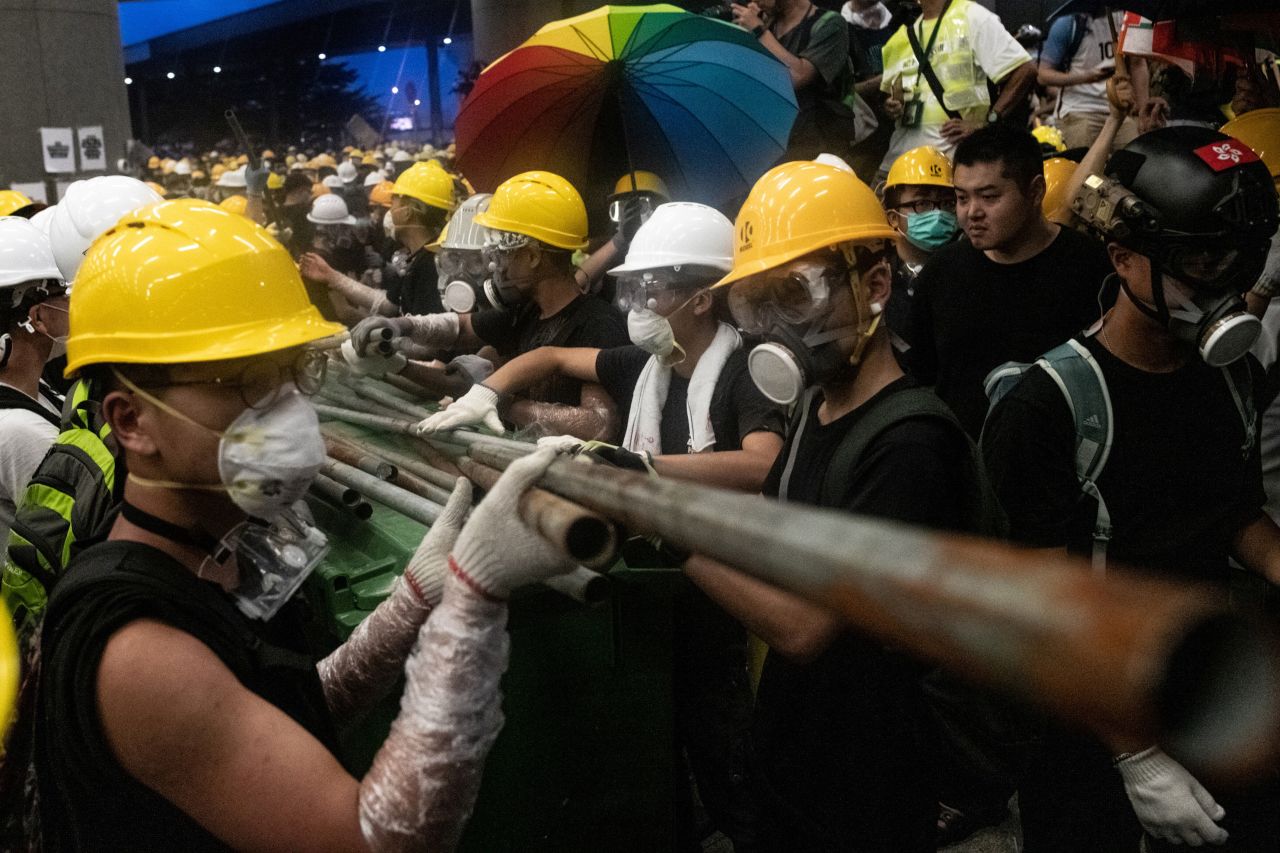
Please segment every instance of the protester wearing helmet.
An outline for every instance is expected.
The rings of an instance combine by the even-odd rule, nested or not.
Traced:
[[[1000,124],[977,130],[958,145],[953,163],[959,224],[967,236],[934,252],[916,280],[912,302],[907,365],[917,380],[931,384],[976,440],[988,407],[983,383],[990,370],[1007,361],[1028,362],[1099,317],[1098,294],[1110,269],[1103,247],[1094,239],[1045,220],[1041,207],[1046,187],[1039,145],[1027,131]]]
[[[435,263],[439,273],[438,284],[441,301],[445,309],[459,313],[467,313],[493,307],[484,291],[488,273],[483,256],[485,241],[485,229],[475,222],[476,215],[487,211],[492,194],[478,193],[468,198],[459,205],[437,241],[426,247],[435,254]]]
[[[565,179],[551,173],[536,171],[513,176],[498,187],[486,210],[473,220],[487,230],[483,255],[489,272],[487,297],[499,307],[470,314],[440,313],[387,319],[373,316],[355,327],[347,353],[359,369],[404,369],[403,356],[391,364],[378,351],[383,337],[402,338],[401,349],[411,343],[437,351],[473,352],[488,344],[506,359],[543,346],[607,348],[626,344],[628,335],[620,316],[601,300],[581,293],[574,277],[571,253],[586,246],[587,214],[580,195]],[[512,403],[508,413],[512,421],[523,426],[536,423],[549,434],[572,434],[584,439],[608,439],[615,432],[614,405],[600,386],[558,375],[529,389],[526,397]],[[412,366],[404,374],[420,382],[440,381],[429,369]]]
[[[623,175],[616,181],[613,193],[607,199],[609,220],[615,225],[615,232],[611,240],[583,260],[575,274],[580,286],[584,292],[599,292],[607,283],[604,278],[604,272],[626,255],[630,242],[638,229],[649,217],[657,206],[673,199],[663,179],[653,172],[637,170]],[[614,294],[606,292],[605,299],[611,299]]]
[[[93,375],[109,389],[101,405],[128,468],[121,512],[106,542],[87,548],[55,590],[44,621],[35,749],[44,842],[61,850],[91,839],[116,839],[136,850],[239,848],[397,850],[420,845],[442,850],[455,845],[478,788],[482,764],[501,724],[497,689],[507,656],[505,599],[513,588],[566,570],[565,561],[520,522],[514,504],[551,461],[550,450],[515,464],[460,533],[470,490],[461,483],[387,599],[338,650],[318,664],[307,654],[301,607],[291,596],[328,546],[298,503],[324,459],[324,443],[308,395],[322,382],[325,358],[308,347],[343,328],[324,321],[310,304],[288,253],[256,224],[199,202],[171,202],[137,213],[99,239],[87,256],[70,310],[69,371]],[[388,691],[403,673],[408,685],[394,729],[362,780],[353,779],[335,758],[336,730]]]
[[[67,293],[46,235],[28,220],[18,217],[0,217],[0,543],[8,543],[9,524],[25,486],[58,433],[61,397],[40,379],[46,363],[64,352],[67,329]]]
[[[755,184],[736,220],[733,270],[716,286],[728,289],[729,307],[741,330],[767,338],[748,354],[749,373],[765,395],[781,403],[797,402],[786,440],[762,489],[767,496],[931,526],[963,530],[969,501],[977,491],[976,464],[961,428],[935,396],[902,373],[880,319],[890,291],[894,232],[871,189],[843,169],[812,162],[792,162],[771,169]],[[840,624],[832,614],[705,558],[694,556],[684,569],[708,594],[770,646],[757,693],[754,746],[764,822],[759,850],[824,850],[932,851],[937,814],[919,666]]]
[[[1097,380],[1087,399],[1037,364],[994,406],[983,431],[983,454],[1017,542],[1093,556],[1095,565],[1126,564],[1208,585],[1226,598],[1233,584],[1230,558],[1276,583],[1280,580],[1280,531],[1264,513],[1254,401],[1260,398],[1260,370],[1245,354],[1257,333],[1257,321],[1245,313],[1241,296],[1257,279],[1280,217],[1273,181],[1256,155],[1236,139],[1203,128],[1177,127],[1148,132],[1111,156],[1104,173],[1088,178],[1074,206],[1079,216],[1105,240],[1122,294],[1103,320],[1068,344]],[[1262,792],[1209,794],[1179,763],[1148,743],[1103,743],[1051,725],[1019,793],[1027,850],[1133,851],[1143,832],[1176,845],[1222,844],[1230,834],[1233,850],[1271,850],[1280,845],[1274,778]],[[1107,420],[1105,465],[1082,486],[1076,462],[1083,432],[1101,419]],[[1222,673],[1195,671],[1187,677],[1218,678]]]

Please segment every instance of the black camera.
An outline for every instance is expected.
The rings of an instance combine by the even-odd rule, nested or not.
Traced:
[[[732,3],[719,3],[702,9],[699,13],[701,15],[732,23],[734,19]]]

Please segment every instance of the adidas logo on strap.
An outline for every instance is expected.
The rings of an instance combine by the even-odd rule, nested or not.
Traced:
[[[1092,414],[1084,419],[1083,424],[1084,426],[1096,429],[1100,429],[1102,425],[1097,415],[1096,414]]]

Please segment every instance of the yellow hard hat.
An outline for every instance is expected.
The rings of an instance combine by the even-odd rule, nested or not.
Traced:
[[[313,200],[323,195],[330,194],[331,190],[321,182],[315,182],[312,184],[311,197]]]
[[[1061,152],[1066,150],[1066,146],[1062,133],[1058,128],[1046,125],[1041,125],[1032,130],[1033,137],[1043,146],[1048,146],[1055,152]]]
[[[649,192],[660,196],[664,199],[670,199],[671,195],[662,178],[653,172],[637,170],[633,173],[628,173],[618,178],[613,191],[613,196],[634,192]],[[634,184],[632,179],[634,173]]]
[[[363,158],[364,152],[357,148],[353,148],[347,152],[348,157],[353,160],[357,160]]]
[[[227,171],[227,167],[220,163],[215,163],[211,169],[211,178],[216,181],[219,177]]]
[[[782,164],[765,173],[752,188],[736,219],[733,269],[713,287],[722,287],[811,253],[853,242],[872,240],[892,240],[898,235],[887,223],[885,214],[873,191],[852,173],[836,167],[809,161],[796,161]]]
[[[148,181],[144,183],[151,189],[163,198],[166,194],[166,190],[164,186],[154,181]]]
[[[362,156],[361,165],[368,166],[376,166],[379,158],[370,152]]]
[[[260,157],[263,159],[272,160],[276,159],[276,155],[274,151],[270,149],[262,150]]]
[[[392,196],[394,192],[394,183],[384,180],[375,185],[370,193],[369,201],[371,205],[376,205],[386,207],[390,207],[392,202]]]
[[[448,235],[448,222],[442,229],[436,240],[430,243],[426,244],[423,248],[432,253],[437,253],[440,249],[442,244]]]
[[[7,216],[11,215],[16,211],[33,204],[33,200],[20,191],[12,190],[0,190],[0,216]]]
[[[336,168],[338,164],[333,156],[327,153],[323,153],[313,158],[312,163],[314,168],[327,167]]]
[[[344,154],[348,154],[355,150],[353,146],[347,145],[341,149]]]
[[[428,205],[450,212],[456,207],[454,181],[435,159],[416,163],[404,171],[394,183],[393,193],[418,200]]]
[[[1078,164],[1065,158],[1057,157],[1044,162],[1043,168],[1046,185],[1046,191],[1042,203],[1042,210],[1046,217],[1050,217],[1059,212],[1068,200],[1066,196],[1068,184]]]
[[[1222,133],[1233,137],[1249,146],[1263,160],[1280,190],[1280,108],[1267,108],[1251,111],[1223,125],[1221,129]]]
[[[275,172],[273,172],[268,175],[267,188],[274,190],[283,188],[285,181],[283,176]]]
[[[162,161],[161,168],[164,175],[172,174],[176,170],[177,161],[171,158],[167,158]]]
[[[242,154],[235,158],[235,163],[237,166],[246,165],[250,162],[247,154]]]
[[[933,146],[921,146],[903,153],[893,163],[889,171],[885,185],[885,190],[895,186],[910,185],[940,186],[950,188],[954,187],[952,164],[945,154]]]
[[[160,169],[162,162],[160,156],[152,155],[147,162],[147,169]]]
[[[495,192],[487,210],[476,215],[474,222],[486,228],[522,234],[549,245],[568,250],[584,249],[587,245],[588,221],[585,206],[578,192],[567,180],[550,172],[532,171],[514,176],[501,184]]]
[[[202,180],[208,177],[205,172],[201,170],[197,169],[191,173],[191,180]]]
[[[246,215],[247,209],[247,197],[240,195],[231,195],[217,205],[224,210],[241,216]]]
[[[0,739],[6,734],[10,723],[13,721],[13,712],[16,700],[20,677],[20,655],[12,622],[12,618],[6,605],[0,599]]]
[[[115,363],[172,364],[243,358],[306,344],[346,331],[342,325],[325,321],[308,297],[297,268],[286,249],[257,224],[200,200],[184,199],[147,206],[126,217],[92,244],[77,275],[70,308],[67,377],[90,365]]]

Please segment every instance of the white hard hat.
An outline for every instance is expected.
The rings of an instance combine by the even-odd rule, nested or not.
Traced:
[[[342,183],[349,184],[353,183],[357,178],[357,167],[349,160],[341,163],[337,168],[337,176],[341,179]]]
[[[305,167],[304,163],[300,161],[296,161],[291,163],[289,167],[289,171],[303,171]]]
[[[322,184],[332,190],[339,190],[343,188],[344,184],[343,180],[337,175],[327,175],[322,181]]]
[[[397,150],[392,158],[393,162],[408,162],[413,160],[413,158],[406,150]]]
[[[350,215],[346,204],[341,196],[331,193],[317,197],[312,203],[310,211],[307,215],[307,220],[318,225],[356,225],[356,219]]]
[[[52,205],[39,211],[30,217],[29,221],[39,229],[48,238],[50,227],[57,205]]]
[[[184,158],[177,162],[174,168],[174,174],[188,176],[191,174],[192,170],[190,162],[188,159]]]
[[[849,173],[855,172],[849,163],[837,155],[830,153],[820,153],[813,162],[837,168]]]
[[[732,268],[733,250],[733,225],[721,212],[705,205],[689,202],[669,202],[658,206],[635,234],[623,264],[608,271],[612,275],[688,265],[698,265],[728,272]]]
[[[49,238],[55,260],[66,282],[73,281],[87,249],[103,233],[112,227],[125,215],[146,206],[161,202],[162,197],[141,181],[132,177],[115,175],[96,177],[71,184],[56,209],[49,226]]]
[[[488,229],[474,221],[476,215],[487,211],[492,195],[487,193],[477,193],[464,200],[456,209],[449,221],[446,235],[439,248],[444,249],[462,249],[481,250],[485,244],[485,235]]]
[[[368,174],[365,179],[363,185],[366,188],[372,187],[380,183],[385,179],[383,173],[379,170],[375,169]]]
[[[242,166],[234,170],[225,171],[218,179],[216,186],[220,187],[241,189],[246,188],[245,167]]]
[[[14,288],[19,285],[51,279],[62,280],[62,275],[55,261],[48,237],[35,225],[24,217],[0,217],[0,288]],[[12,306],[20,296],[20,291],[14,291],[12,301],[7,301],[7,306]],[[6,300],[0,300],[0,304],[6,304]]]

